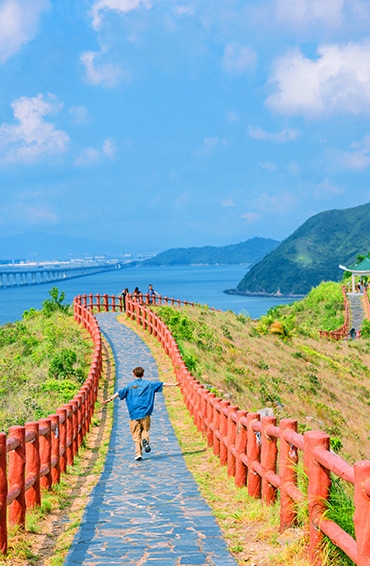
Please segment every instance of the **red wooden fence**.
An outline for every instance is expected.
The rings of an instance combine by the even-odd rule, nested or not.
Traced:
[[[349,325],[351,316],[350,315],[350,306],[347,297],[347,290],[346,286],[342,286],[342,292],[344,300],[345,312],[345,320],[343,324],[340,328],[330,331],[319,330],[320,337],[325,337],[336,340],[349,340],[349,329],[350,331]],[[361,330],[357,330],[354,337],[359,338],[361,335]]]
[[[175,340],[167,327],[161,320],[144,302],[150,302],[150,297],[133,297],[129,294],[126,298],[126,315],[134,320],[159,341],[172,362],[177,379],[182,381],[181,390],[187,407],[190,412],[199,431],[203,432],[209,446],[220,459],[221,464],[227,466],[228,474],[235,477],[235,482],[238,487],[247,486],[250,497],[261,498],[267,506],[275,501],[277,490],[280,490],[280,524],[282,530],[295,524],[297,519],[297,503],[308,502],[309,518],[309,555],[311,563],[317,566],[321,564],[320,547],[325,534],[352,559],[357,566],[370,566],[370,461],[359,461],[352,466],[330,450],[330,437],[321,431],[308,431],[303,434],[297,434],[297,421],[293,419],[282,419],[277,426],[276,417],[262,416],[239,409],[228,401],[218,398],[200,383],[187,369]],[[355,512],[354,516],[355,540],[334,522],[325,517],[326,506],[330,495],[331,473],[354,485]],[[122,300],[115,297],[89,295],[76,298],[76,311],[80,317],[85,305],[92,311],[93,307],[105,310],[125,310]],[[308,491],[307,496],[298,489],[296,466],[299,457],[303,458],[304,469],[308,479]],[[190,303],[156,297],[156,303],[193,305]]]
[[[84,437],[89,430],[97,394],[102,368],[102,358],[101,337],[98,324],[92,313],[80,306],[76,307],[77,301],[75,301],[74,319],[89,332],[94,342],[95,347],[88,377],[77,395],[68,403],[56,409],[55,413],[36,422],[28,422],[23,426],[13,426],[9,428],[9,434],[0,433],[0,550],[4,555],[7,551],[7,522],[24,526],[27,509],[40,505],[42,493],[40,487],[50,489],[53,484],[59,483],[61,473],[65,473],[68,465],[72,465]]]

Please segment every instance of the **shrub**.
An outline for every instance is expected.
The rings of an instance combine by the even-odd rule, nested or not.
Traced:
[[[58,311],[62,312],[67,313],[70,305],[66,304],[62,304],[65,298],[65,293],[63,292],[59,293],[59,288],[53,287],[49,292],[51,298],[46,299],[42,304],[43,308],[42,309],[42,313],[46,316],[50,316],[53,312]]]
[[[49,377],[52,378],[65,379],[71,376],[75,375],[74,365],[77,361],[77,356],[75,352],[70,349],[66,348],[62,349],[54,355],[50,363],[49,370]]]

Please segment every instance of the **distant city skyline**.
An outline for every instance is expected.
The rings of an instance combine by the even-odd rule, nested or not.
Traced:
[[[70,2],[43,0],[0,0],[0,181],[1,200],[0,237],[31,231],[113,241],[129,253],[158,252],[169,248],[233,244],[257,236],[283,240],[309,217],[327,209],[353,207],[370,201],[370,2],[366,0],[123,0],[89,0]]]

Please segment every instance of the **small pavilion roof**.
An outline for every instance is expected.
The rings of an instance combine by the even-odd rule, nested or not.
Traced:
[[[370,258],[367,256],[358,264],[351,267],[345,268],[346,270],[356,274],[356,273],[360,273],[362,274],[366,272],[370,273]],[[345,267],[341,266],[339,266],[343,269]]]

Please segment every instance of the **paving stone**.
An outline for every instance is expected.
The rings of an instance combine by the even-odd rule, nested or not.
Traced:
[[[93,490],[86,508],[81,525],[65,561],[65,566],[79,565],[90,566],[116,565],[137,566],[138,562],[144,566],[177,566],[180,560],[181,565],[236,566],[236,562],[228,551],[221,532],[209,507],[204,501],[194,480],[186,465],[166,411],[163,395],[157,393],[150,435],[152,452],[144,455],[142,462],[134,462],[134,447],[129,430],[129,421],[126,403],[116,399],[114,409],[114,422],[104,470],[98,483]],[[116,391],[133,379],[132,369],[139,365],[145,367],[145,379],[158,380],[158,368],[147,346],[134,332],[117,322],[115,313],[98,313],[97,318],[101,329],[111,344],[115,358],[117,378]]]

